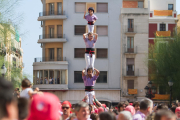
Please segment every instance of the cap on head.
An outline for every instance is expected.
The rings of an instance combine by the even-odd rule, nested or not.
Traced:
[[[133,116],[135,114],[135,110],[133,106],[130,105],[126,107],[125,110],[125,111],[129,111]]]
[[[50,93],[43,93],[43,95],[37,95],[33,96],[33,99],[31,103],[30,111],[30,115],[28,119],[29,120],[55,120],[59,119],[60,116],[59,111],[61,110],[60,107],[60,103],[58,98],[54,95]]]
[[[68,104],[71,109],[72,104],[71,106],[71,103],[69,101],[65,101],[62,103],[62,107],[64,104]]]
[[[180,107],[177,107],[175,111],[175,113],[180,111]]]

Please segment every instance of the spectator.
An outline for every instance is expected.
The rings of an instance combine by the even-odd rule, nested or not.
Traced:
[[[60,80],[58,76],[57,80],[57,84],[60,84]]]
[[[174,114],[175,113],[176,107],[174,106],[175,107],[171,107],[171,110]]]
[[[125,108],[125,111],[129,111],[132,115],[132,117],[135,113],[135,110],[133,106],[129,105]]]
[[[115,109],[112,110],[112,111],[116,117],[118,115],[118,111]]]
[[[52,78],[50,76],[49,80],[49,84],[52,84]]]
[[[74,120],[76,117],[75,113],[71,114],[70,113],[69,120]]]
[[[103,107],[99,107],[98,110],[98,114],[102,113],[103,111],[104,113],[104,108]]]
[[[17,102],[13,95],[14,89],[12,83],[11,83],[3,78],[0,78],[0,120],[13,120],[18,119],[18,111]]]
[[[124,103],[126,108],[129,104],[129,103],[130,102],[126,101]]]
[[[62,116],[63,120],[69,120],[70,113],[71,109],[70,111],[71,107],[71,103],[68,101],[64,101],[62,104],[62,109],[63,115]]]
[[[24,79],[22,82],[22,90],[20,94],[20,97],[24,97],[28,99],[29,99],[33,96],[32,95],[37,93],[35,90],[34,93],[31,87],[31,83],[28,79]]]
[[[108,112],[103,112],[99,114],[99,120],[116,120],[115,116]]]
[[[175,111],[176,117],[178,119],[180,119],[180,107],[177,107]]]
[[[75,111],[77,118],[73,120],[90,120],[89,115],[89,108],[88,104],[84,102],[79,102],[81,103],[76,104],[75,109]]]
[[[45,78],[45,83],[48,84],[48,81],[46,77]]]
[[[157,106],[157,111],[160,110],[164,109],[168,110],[168,106],[160,104]]]
[[[163,109],[164,110],[159,110],[155,115],[154,120],[176,120],[176,117],[171,111]]]
[[[153,101],[149,99],[145,98],[147,99],[143,99],[140,103],[140,110],[133,116],[133,120],[145,120],[148,115],[151,114],[153,106]]]
[[[93,120],[98,120],[99,117],[98,114],[94,113],[90,115],[90,118]]]
[[[59,115],[60,108],[59,99],[54,95],[50,93],[45,93],[42,95],[35,95],[33,98],[30,109],[30,115],[28,119],[29,120],[59,120],[60,118],[60,113]]]
[[[118,107],[117,105],[118,111],[119,112],[124,111],[126,106],[125,107],[125,103],[123,102],[119,102]]]
[[[43,84],[43,78],[41,76],[40,83],[41,84]]]
[[[139,112],[140,108],[140,103],[137,101],[136,100],[133,104],[134,110],[135,108],[135,112],[136,114],[138,110]]]
[[[28,108],[29,110],[28,105],[29,107],[28,99],[24,98],[18,98],[18,108],[19,112],[18,110],[19,118],[19,120],[26,120],[28,115]]]
[[[128,111],[124,111],[120,112],[120,113],[117,120],[132,120],[132,114]]]

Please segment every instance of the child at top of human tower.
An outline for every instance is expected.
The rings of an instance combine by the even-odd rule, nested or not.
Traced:
[[[89,32],[93,33],[94,29],[94,24],[98,18],[97,18],[95,14],[94,16],[94,8],[92,7],[91,6],[88,10],[89,14],[86,15],[86,10],[84,13],[84,20],[85,18],[88,22],[88,32]]]

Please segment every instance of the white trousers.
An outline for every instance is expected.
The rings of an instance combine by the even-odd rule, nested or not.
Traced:
[[[94,91],[89,92],[85,91],[85,96],[87,96],[87,98],[86,103],[89,104],[93,105],[94,99],[94,97],[92,97],[96,94],[95,93]]]
[[[94,29],[94,25],[88,25],[88,33],[91,32],[93,33]]]
[[[85,72],[87,76],[87,70],[88,68],[92,68],[94,71],[94,67],[95,57],[95,53],[94,55],[93,53],[91,58],[91,54],[87,53],[85,53],[85,57],[86,65],[86,72]]]

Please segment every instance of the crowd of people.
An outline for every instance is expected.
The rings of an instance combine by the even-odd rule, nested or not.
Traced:
[[[94,96],[94,102],[93,104],[97,107],[93,107],[85,102],[86,97],[78,103],[73,105],[68,101],[60,101],[57,96],[51,93],[41,92],[37,88],[33,91],[31,87],[31,82],[27,79],[22,80],[22,90],[19,95],[15,94],[14,89],[12,83],[3,78],[0,78],[0,120],[171,120],[180,119],[180,109],[179,105],[174,103],[171,108],[164,104],[159,104],[155,106],[154,105],[153,101],[147,98],[143,99],[139,102],[137,101],[133,103],[126,102],[121,102],[116,106],[109,108],[104,104],[101,104]],[[20,89],[15,89],[16,92]]]

